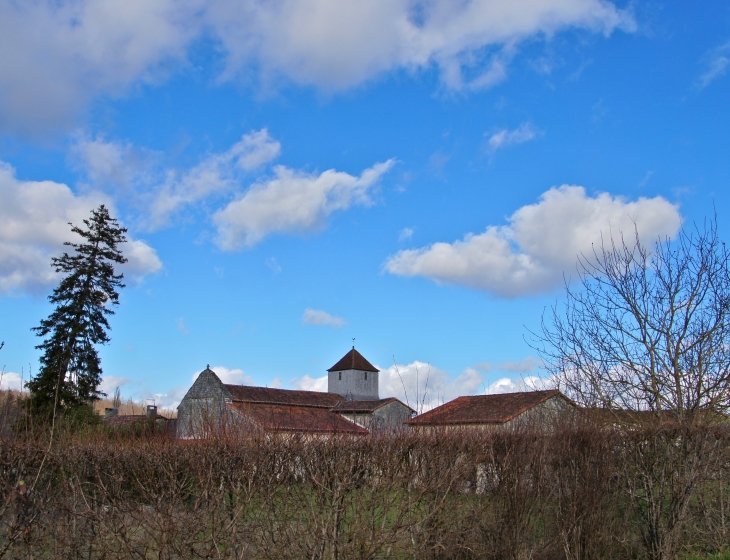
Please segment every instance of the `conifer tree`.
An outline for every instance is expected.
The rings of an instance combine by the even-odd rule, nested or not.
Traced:
[[[47,299],[56,306],[50,316],[33,329],[44,341],[35,348],[42,350],[39,373],[26,385],[31,394],[31,408],[36,411],[49,413],[57,407],[61,410],[67,410],[90,403],[104,395],[99,389],[102,371],[96,345],[108,343],[110,326],[106,317],[114,313],[112,307],[118,305],[118,289],[124,287],[122,274],[115,274],[114,266],[127,262],[118,246],[126,241],[126,228],[119,227],[117,220],[111,217],[104,204],[91,212],[91,218],[83,220],[85,229],[69,223],[71,230],[83,239],[80,243],[64,243],[74,251],[52,259],[51,266],[64,275],[59,285]]]

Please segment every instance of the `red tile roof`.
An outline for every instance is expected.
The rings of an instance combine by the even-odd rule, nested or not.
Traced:
[[[238,385],[224,385],[233,397],[233,402],[279,405],[289,405],[305,407],[325,408],[330,409],[339,402],[345,400],[343,396],[337,394],[311,391],[289,390]]]
[[[327,409],[312,407],[291,406],[239,403],[234,403],[227,406],[249,419],[260,428],[267,431],[280,431],[306,433],[338,433],[358,435],[365,435],[369,433],[366,429]]]
[[[327,370],[328,372],[337,371],[343,371],[352,369],[364,371],[378,372],[380,371],[371,364],[353,347],[348,353],[333,366]]]
[[[551,390],[476,396],[463,396],[431,410],[407,421],[406,424],[416,426],[426,426],[476,424],[499,424],[507,422],[526,411],[556,396],[564,398],[558,390]]]
[[[333,408],[332,410],[339,413],[371,413],[385,405],[395,402],[400,402],[404,406],[415,412],[415,411],[397,399],[397,398],[392,397],[390,398],[375,400],[353,401],[342,401]]]

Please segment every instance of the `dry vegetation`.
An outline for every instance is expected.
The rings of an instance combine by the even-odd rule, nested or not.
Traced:
[[[726,550],[730,541],[727,498],[730,490],[730,432],[724,427],[699,427],[689,435],[669,426],[640,429],[603,428],[591,423],[572,424],[513,431],[419,435],[405,433],[366,437],[313,439],[245,433],[201,441],[178,441],[156,432],[112,432],[101,426],[73,431],[62,429],[50,449],[42,431],[26,426],[3,440],[0,449],[0,558],[229,558],[294,559],[447,558],[544,559],[635,558],[653,556],[651,530],[672,538],[672,546],[665,549],[664,558],[714,554]],[[675,443],[681,438],[702,447],[701,462],[692,472],[693,498],[682,512],[672,511],[672,488],[650,488],[665,503],[661,509],[648,493],[647,481],[665,480],[670,486],[685,474]]]
[[[126,401],[122,401],[118,407],[118,415],[140,415],[145,414],[147,403],[145,402],[134,401],[133,399],[127,399]],[[107,398],[94,401],[94,411],[103,417],[105,409],[106,408],[115,406],[111,399]],[[170,419],[178,417],[176,409],[159,408],[157,413]]]

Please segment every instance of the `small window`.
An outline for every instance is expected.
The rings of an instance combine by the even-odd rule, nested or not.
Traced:
[[[343,380],[342,379],[342,372],[339,372],[339,381]]]
[[[365,379],[367,382],[367,372],[365,372]]]

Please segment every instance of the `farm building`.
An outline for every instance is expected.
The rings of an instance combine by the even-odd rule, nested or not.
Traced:
[[[178,406],[177,436],[181,438],[199,438],[220,430],[254,429],[269,432],[281,432],[325,435],[338,434],[365,435],[371,430],[400,428],[415,412],[396,398],[379,399],[378,372],[354,347],[328,371],[328,392],[303,391],[224,384],[209,367],[202,371]]]
[[[411,429],[421,429],[488,428],[514,426],[523,422],[540,421],[559,414],[576,410],[574,403],[557,390],[550,390],[474,396],[463,396],[433,409],[405,422]]]

